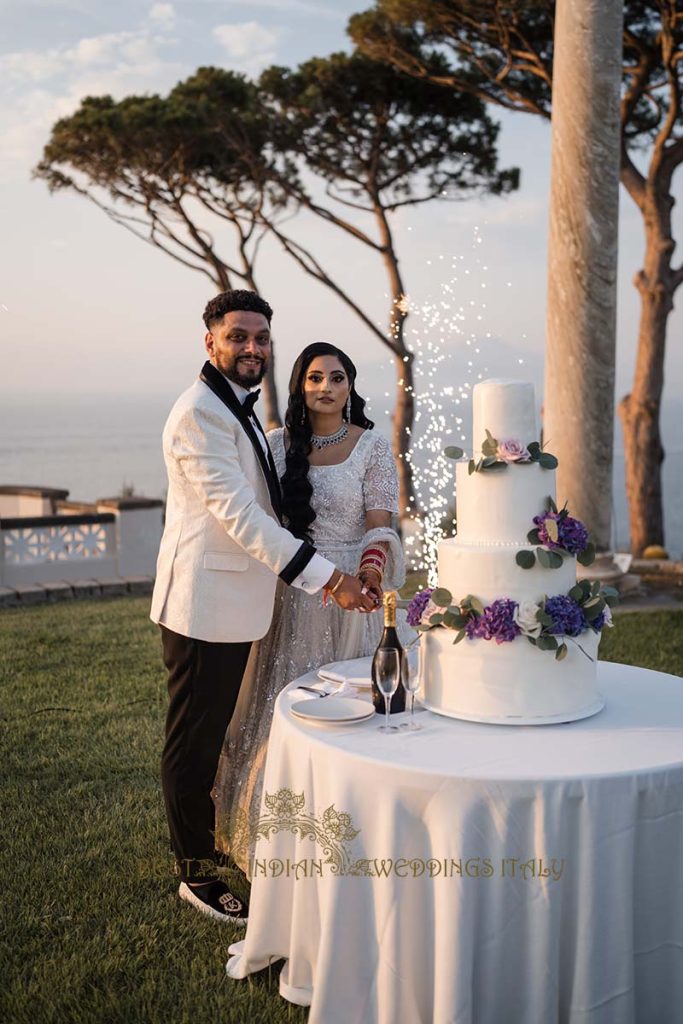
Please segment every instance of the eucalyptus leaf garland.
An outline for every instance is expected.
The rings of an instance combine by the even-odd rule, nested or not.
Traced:
[[[421,633],[436,628],[445,628],[455,633],[453,643],[460,643],[466,638],[492,640],[501,643],[521,637],[540,650],[552,652],[559,662],[568,656],[568,642],[574,643],[588,659],[593,660],[581,646],[576,637],[592,628],[596,633],[612,623],[611,609],[618,601],[617,591],[596,581],[583,580],[576,583],[566,595],[546,596],[537,604],[531,603],[522,612],[518,603],[508,598],[499,598],[486,607],[478,596],[470,594],[458,602],[446,588],[439,587],[417,594],[410,603],[423,606],[428,595],[428,603],[422,619],[414,628]]]
[[[481,457],[477,459],[471,458],[468,464],[468,473],[503,470],[512,464],[524,464],[537,463],[544,469],[556,469],[558,464],[557,458],[549,452],[544,452],[538,440],[527,444],[514,440],[499,441],[486,429],[486,436],[481,445]],[[450,445],[444,449],[444,456],[454,460],[458,460],[464,457],[464,451],[460,446]]]

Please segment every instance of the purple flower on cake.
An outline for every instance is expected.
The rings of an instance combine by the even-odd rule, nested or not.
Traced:
[[[486,621],[490,639],[494,639],[498,644],[511,641],[520,634],[521,630],[515,619],[515,613],[518,603],[506,597],[495,601],[485,608],[484,617]]]
[[[539,605],[533,602],[522,602],[517,605],[514,614],[514,619],[519,628],[522,635],[535,638],[539,636],[542,630],[542,625],[537,618],[537,613],[539,610]]]
[[[567,595],[559,595],[546,599],[545,611],[553,620],[553,624],[547,631],[551,634],[575,637],[581,634],[586,627],[586,623],[581,606]]]
[[[521,441],[511,438],[499,440],[496,451],[496,457],[501,461],[509,463],[524,462],[530,461],[531,457],[527,447]]]
[[[482,615],[472,614],[467,620],[465,626],[466,635],[468,639],[483,639],[487,640],[491,638],[489,631],[486,615]]]
[[[503,598],[495,601],[484,609],[484,613],[480,615],[472,614],[468,619],[465,626],[466,636],[471,639],[495,640],[498,644],[510,641],[520,634],[521,630],[515,619],[515,612],[518,604],[511,599]]]
[[[414,627],[421,624],[429,624],[428,619],[424,621],[425,617],[425,611],[429,609],[429,615],[433,614],[439,610],[431,603],[430,599],[433,592],[433,588],[427,588],[417,593],[410,602],[407,609],[407,621],[410,626]]]
[[[539,542],[544,546],[552,550],[560,548],[565,550],[572,555],[577,555],[586,550],[589,542],[589,534],[583,523],[563,512],[548,511],[542,515],[534,517],[533,521],[538,530]],[[553,539],[548,531],[548,524],[549,520],[556,524],[557,539]]]
[[[515,619],[517,603],[511,599],[503,598],[495,601],[485,608],[483,615],[472,615],[465,624],[466,636],[471,639],[495,640],[498,644],[511,641],[520,634],[521,630]]]

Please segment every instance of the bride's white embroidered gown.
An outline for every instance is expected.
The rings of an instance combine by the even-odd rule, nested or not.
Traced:
[[[373,654],[383,628],[382,611],[366,614],[342,611],[332,600],[324,607],[322,592],[315,595],[278,583],[273,621],[267,636],[253,645],[236,707],[225,741],[214,788],[217,824],[217,847],[228,852],[249,877],[253,848],[249,827],[259,816],[266,751],[275,698],[287,684],[308,671],[333,661]],[[314,546],[340,569],[354,575],[358,570],[361,553],[370,542],[382,541],[389,548],[383,588],[392,590],[402,585],[405,574],[402,549],[395,531],[383,527],[366,532],[365,516],[372,509],[398,513],[398,480],[392,452],[386,439],[371,430],[364,431],[346,460],[334,466],[310,466],[308,478],[313,488],[311,504],[317,516],[310,529]],[[279,428],[267,434],[280,479],[285,471],[284,430]]]

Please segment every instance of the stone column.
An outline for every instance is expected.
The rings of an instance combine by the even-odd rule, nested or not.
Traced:
[[[599,549],[606,550],[611,547],[612,473],[614,424],[614,391],[620,137],[619,101],[622,65],[623,4],[618,0],[558,0],[556,7],[552,105],[552,144],[547,327],[543,434],[549,450],[559,458],[558,497],[561,504],[567,499],[571,513],[586,523]]]

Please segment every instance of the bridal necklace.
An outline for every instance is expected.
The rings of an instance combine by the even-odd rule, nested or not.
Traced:
[[[311,434],[310,444],[317,449],[321,450],[329,446],[340,443],[348,436],[348,427],[346,423],[342,423],[340,427],[335,433],[328,435],[323,435]]]

